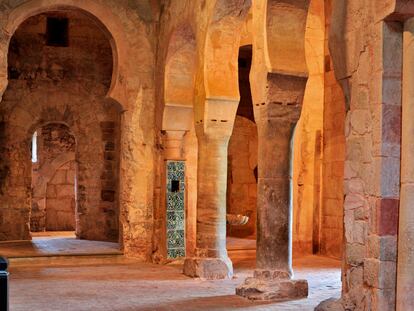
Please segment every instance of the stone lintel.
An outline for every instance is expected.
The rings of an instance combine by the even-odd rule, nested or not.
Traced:
[[[189,277],[198,278],[209,280],[224,279],[228,279],[232,278],[233,274],[233,269],[231,260],[228,258],[225,259],[221,258],[187,258],[184,263],[183,273]]]

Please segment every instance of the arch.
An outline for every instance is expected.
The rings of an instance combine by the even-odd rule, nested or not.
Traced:
[[[39,197],[44,196],[46,192],[46,187],[49,182],[53,177],[57,169],[65,164],[65,163],[76,160],[75,153],[70,151],[69,153],[65,153],[55,158],[49,165],[41,167],[39,171],[39,175],[43,178],[39,178],[39,182],[33,188],[37,190],[33,194],[34,196]]]
[[[48,125],[63,125],[65,130],[74,140],[75,145],[73,150],[67,150],[59,149],[60,153],[55,157],[43,150],[42,155],[36,163],[32,163],[31,168],[31,184],[32,194],[30,198],[30,232],[39,231],[43,231],[46,227],[46,221],[47,191],[49,184],[56,175],[56,172],[64,165],[68,163],[76,161],[75,151],[76,147],[76,138],[70,131],[69,127],[61,123],[48,123],[43,126],[41,126],[36,130],[42,132],[44,127]],[[46,154],[52,158],[45,158]]]
[[[206,98],[218,98],[239,99],[238,76],[238,53],[239,51],[242,26],[245,21],[251,5],[251,0],[238,0],[228,1],[218,0],[215,5],[208,26],[204,50],[205,61],[204,64],[204,77]]]
[[[164,81],[164,104],[165,102],[163,117],[163,130],[189,130],[192,123],[193,112],[195,77],[196,44],[194,32],[189,25],[179,25],[172,33],[170,37],[165,64]]]
[[[194,88],[195,56],[196,58],[195,49],[196,45],[194,33],[189,25],[181,25],[174,30],[170,38],[166,60],[165,75],[164,79],[165,81],[165,103],[175,105],[173,104],[192,106],[194,94],[193,92]]]
[[[102,60],[94,61],[99,68],[104,68],[101,75],[97,75],[91,84],[75,82],[69,77],[53,85],[37,77],[31,82],[38,87],[31,88],[21,79],[10,79],[1,106],[1,117],[4,122],[4,143],[12,147],[2,152],[2,166],[10,168],[4,179],[4,202],[8,202],[23,216],[19,221],[20,232],[5,232],[3,239],[22,239],[30,236],[27,219],[31,212],[29,198],[34,196],[30,191],[30,176],[33,172],[29,156],[29,142],[35,129],[50,123],[63,124],[72,130],[76,138],[76,148],[73,152],[78,163],[80,181],[77,185],[78,197],[77,204],[81,212],[78,219],[80,224],[79,237],[85,239],[118,240],[119,191],[118,170],[120,154],[120,111],[118,101],[107,96],[107,90],[112,71],[109,66],[112,61],[111,48],[106,36],[102,36],[102,29],[80,10],[63,11],[69,18],[73,17],[73,28],[81,24],[78,19],[83,20],[83,25],[93,30],[88,38],[94,37],[96,42],[87,47],[76,37],[77,29],[74,33],[73,47],[86,48],[79,54],[82,61],[77,63],[80,68],[89,63],[85,56],[93,51],[99,51]],[[40,179],[32,180],[32,185],[36,186],[35,197],[44,197],[46,183],[53,178],[52,174],[61,162],[59,158],[56,163],[49,163],[49,169],[39,169]],[[25,23],[19,24],[23,32],[15,31],[11,39],[15,38],[19,44],[25,44],[23,35],[32,22],[46,24],[46,16],[57,14],[55,9],[42,14],[37,14],[27,19],[29,24]],[[102,212],[93,216],[86,207],[103,203],[111,213]],[[106,224],[95,230],[91,230],[91,219]],[[13,196],[12,190],[16,187],[29,190]],[[22,92],[16,92],[14,87],[21,82],[25,83]],[[11,50],[10,54],[15,61],[16,51]],[[40,49],[39,53],[48,53]],[[24,57],[24,53],[16,56]],[[41,40],[38,36],[35,40]]]
[[[264,1],[256,1],[253,10],[254,47],[252,68],[250,77],[252,81],[252,90],[253,102],[258,103],[266,102],[266,89],[261,86],[268,84],[268,73],[279,74],[285,76],[294,76],[300,78],[304,78],[305,82],[308,75],[305,53],[305,31],[308,11],[309,1],[293,0],[266,0]]]
[[[75,138],[75,146],[77,142],[76,135],[76,134],[69,123],[65,120],[64,121],[62,116],[62,120],[40,120],[30,124],[28,124],[27,130],[27,134],[31,137],[36,130],[45,127],[45,126],[57,124],[58,125],[62,125],[68,128],[68,132]]]
[[[152,169],[154,138],[154,132],[151,122],[140,122],[153,118],[155,112],[154,69],[155,64],[153,35],[155,31],[155,17],[147,12],[160,10],[155,1],[149,0],[142,1],[138,4],[128,3],[121,4],[114,0],[103,1],[89,0],[25,0],[11,3],[4,8],[3,17],[0,22],[0,35],[3,39],[0,45],[0,74],[0,96],[4,94],[8,85],[7,72],[7,55],[9,42],[16,29],[25,19],[38,14],[59,10],[74,10],[91,16],[99,25],[103,26],[112,41],[112,53],[114,57],[112,84],[106,98],[99,107],[108,107],[107,103],[115,102],[122,113],[117,123],[117,133],[120,137],[120,141],[117,147],[119,154],[119,195],[120,221],[122,234],[120,239],[126,251],[129,255],[148,259],[151,249],[150,234],[136,235],[134,229],[140,227],[144,233],[144,227],[151,225],[152,219],[137,216],[138,210],[134,207],[139,206],[146,211],[138,215],[150,215],[152,206],[152,194],[149,190],[146,196],[142,195],[142,189],[149,189],[153,181]],[[26,225],[15,235],[14,239],[29,238]],[[0,177],[7,176],[14,167],[5,166],[0,168]],[[33,112],[28,112],[20,116],[31,124],[33,120]],[[19,136],[23,136],[27,130],[25,125],[24,128],[16,128]],[[0,232],[0,239],[8,238],[10,231],[4,233]],[[0,193],[5,180],[0,178]],[[22,206],[27,203],[19,202],[15,203]],[[140,203],[132,205],[133,199]],[[4,106],[5,96],[0,107]],[[0,129],[4,124],[0,120]],[[102,130],[98,124],[97,131]],[[23,193],[25,188],[18,189]],[[70,115],[71,107],[67,107]],[[22,101],[29,102],[25,97]],[[146,2],[152,4],[147,7]],[[147,18],[151,15],[151,21]],[[80,138],[88,135],[81,135]]]
[[[131,66],[127,65],[130,53],[130,47],[120,20],[109,8],[104,6],[96,1],[90,0],[61,0],[55,1],[49,0],[45,1],[39,0],[33,0],[15,8],[10,13],[6,24],[3,28],[4,35],[8,38],[7,46],[4,47],[3,55],[7,55],[10,40],[17,28],[27,19],[33,16],[50,11],[63,10],[79,10],[94,20],[107,36],[112,48],[113,60],[113,69],[111,85],[107,95],[107,97],[114,99],[122,105],[125,110],[127,102],[124,77],[130,76]],[[8,84],[7,77],[7,56],[0,64],[0,93],[3,94]]]
[[[243,25],[247,19],[247,15],[251,6],[251,0],[235,0],[229,1],[221,0],[217,0],[214,5],[207,26],[206,38],[201,48],[198,52],[198,71],[196,79],[197,84],[195,102],[195,124],[202,124],[204,121],[204,126],[215,125],[218,119],[230,132],[233,126],[238,104],[240,99],[238,83],[238,55]]]

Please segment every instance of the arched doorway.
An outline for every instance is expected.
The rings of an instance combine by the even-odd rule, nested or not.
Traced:
[[[1,150],[2,167],[8,169],[2,181],[2,196],[8,207],[7,225],[1,228],[0,240],[26,240],[31,238],[30,231],[75,230],[77,239],[119,242],[119,208],[120,112],[119,105],[106,97],[110,88],[113,74],[113,54],[110,36],[94,18],[80,10],[65,9],[40,14],[30,17],[19,26],[10,42],[8,58],[8,74],[9,80],[0,109],[2,123],[1,136],[4,144],[9,147]],[[49,145],[49,153],[43,154],[53,164],[48,169],[40,170],[43,190],[38,192],[32,184],[32,163],[35,159],[29,150],[36,132],[37,148],[39,141]],[[59,155],[58,146],[66,148],[70,155]],[[76,221],[72,218],[76,207]],[[38,205],[43,201],[43,206]]]
[[[31,148],[32,162],[32,192],[31,203],[30,226],[31,232],[56,231],[76,231],[76,219],[79,219],[76,206],[76,201],[77,167],[75,158],[76,142],[74,135],[70,133],[70,129],[66,125],[57,123],[52,123],[43,126],[35,131],[33,135]]]

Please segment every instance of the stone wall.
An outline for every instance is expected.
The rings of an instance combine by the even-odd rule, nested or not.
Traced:
[[[405,8],[409,10],[409,6],[398,6],[396,1],[385,1],[378,5],[370,0],[361,1],[333,2],[329,42],[330,51],[333,61],[336,77],[339,81],[346,99],[345,105],[346,109],[345,127],[346,147],[344,175],[345,182],[344,191],[344,243],[343,286],[342,302],[349,310],[395,310],[396,266],[396,239],[398,224],[398,210],[400,194],[401,101],[402,67],[402,23],[398,21],[407,16],[403,11],[393,15],[394,10]],[[339,98],[339,91],[334,91],[332,98]],[[337,148],[331,152],[337,152]]]
[[[1,166],[8,169],[1,182],[2,200],[1,210],[3,223],[1,227],[0,239],[29,239],[30,191],[31,168],[30,157],[30,140],[35,129],[49,123],[62,123],[68,127],[77,139],[76,159],[78,163],[77,205],[79,214],[77,234],[79,238],[118,241],[118,196],[119,134],[120,113],[117,106],[105,99],[112,78],[112,52],[110,43],[105,35],[95,23],[82,13],[74,12],[52,12],[31,17],[20,26],[12,38],[8,57],[9,69],[9,83],[0,108],[0,116],[2,124]],[[69,37],[68,46],[48,46],[46,30],[47,17],[69,18]]]
[[[343,230],[344,181],[345,139],[345,98],[341,88],[335,77],[334,69],[328,47],[328,38],[330,23],[331,6],[330,1],[325,1],[326,9],[326,14],[325,18],[326,22],[325,52],[325,74],[324,99],[325,103],[324,107],[323,124],[323,178],[322,201],[321,220],[320,253],[332,257],[341,258],[342,254],[343,244],[342,240],[344,229]]]
[[[76,161],[70,161],[59,168],[52,179],[48,183],[46,191],[46,221],[45,227],[46,231],[75,231],[76,226],[75,219],[77,218],[75,215],[76,211],[75,190],[75,183]]]

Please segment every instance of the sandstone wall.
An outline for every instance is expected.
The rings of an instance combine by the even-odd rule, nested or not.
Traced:
[[[331,1],[325,1],[326,11],[325,22],[326,20],[326,33],[324,49],[325,59],[325,75],[324,100],[325,102],[323,120],[323,180],[322,199],[321,222],[320,253],[332,257],[341,258],[343,246],[343,221],[344,191],[343,193],[344,181],[345,139],[345,98],[339,83],[336,81],[334,69],[328,47],[328,38],[332,6]]]
[[[76,217],[75,184],[76,161],[69,161],[58,169],[53,177],[47,185],[46,196],[46,216],[45,227],[46,231],[75,231],[76,226],[75,219],[80,216]]]
[[[401,103],[402,61],[402,24],[399,20],[404,19],[404,11],[393,15],[394,10],[411,7],[395,5],[397,1],[385,1],[380,4],[370,0],[363,1],[333,1],[329,46],[333,61],[336,77],[340,83],[346,99],[346,111],[345,126],[346,148],[344,176],[345,180],[344,227],[345,234],[342,301],[350,310],[395,310],[396,262],[396,239],[398,224],[398,215],[400,179]],[[332,98],[336,96],[339,92],[334,90]]]

